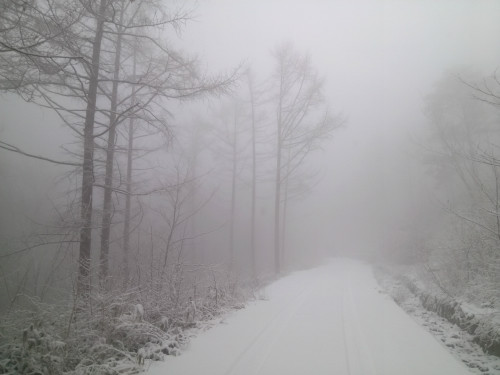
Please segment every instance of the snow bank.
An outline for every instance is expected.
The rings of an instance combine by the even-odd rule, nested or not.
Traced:
[[[458,326],[474,336],[474,341],[484,349],[486,353],[500,357],[500,328],[490,314],[483,316],[479,316],[468,309],[461,303],[448,296],[435,294],[425,291],[409,278],[401,274],[399,278],[408,288],[413,293],[418,297],[425,308],[436,313],[450,322]]]

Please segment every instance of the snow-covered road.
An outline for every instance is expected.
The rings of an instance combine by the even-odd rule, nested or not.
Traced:
[[[194,338],[185,352],[180,357],[168,357],[165,362],[153,363],[148,372],[149,375],[245,375],[249,374],[276,375],[310,374],[351,375],[459,375],[470,374],[464,366],[451,356],[437,340],[419,326],[408,316],[385,294],[381,293],[369,267],[358,262],[344,259],[336,259],[323,266],[311,270],[298,272],[283,278],[269,286],[264,293],[266,299],[249,303],[247,307],[228,316],[224,324],[218,325]]]

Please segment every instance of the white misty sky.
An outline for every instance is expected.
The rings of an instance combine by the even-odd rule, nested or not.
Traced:
[[[171,4],[182,4],[195,7],[196,20],[188,23],[177,44],[187,51],[197,54],[208,71],[215,72],[227,70],[242,62],[250,62],[261,77],[265,76],[271,62],[269,52],[279,42],[292,41],[298,49],[310,52],[314,64],[326,79],[326,91],[332,110],[344,113],[348,119],[348,125],[336,134],[333,140],[315,160],[322,165],[324,178],[307,201],[301,218],[320,216],[320,225],[316,219],[308,221],[315,230],[335,234],[331,227],[342,233],[363,226],[377,233],[380,225],[388,226],[380,217],[395,218],[411,204],[407,187],[420,177],[412,175],[408,151],[409,137],[426,123],[422,114],[423,98],[432,88],[432,83],[448,69],[466,65],[489,75],[500,66],[500,1],[479,1],[461,0],[439,1],[414,0],[368,1],[302,0],[208,0],[190,1],[172,0]],[[55,116],[4,97],[0,102],[0,135],[25,148],[55,157],[59,151],[58,145],[65,142],[63,129]],[[173,42],[177,38],[173,35],[168,35]]]
[[[398,214],[412,205],[408,187],[421,177],[412,176],[412,166],[407,163],[409,138],[426,124],[422,113],[423,99],[432,88],[432,84],[447,70],[459,67],[470,67],[490,75],[500,64],[500,1],[450,1],[394,0],[348,1],[314,0],[310,1],[272,0],[243,1],[229,0],[204,0],[198,2],[196,21],[188,25],[183,35],[184,48],[197,53],[210,70],[227,69],[245,60],[263,74],[269,61],[269,52],[275,44],[285,40],[294,42],[296,47],[311,54],[314,63],[327,80],[326,92],[333,110],[343,112],[349,119],[347,127],[338,133],[319,159],[323,165],[324,179],[307,203],[310,218],[320,215],[328,227],[337,222],[340,233],[358,228],[356,222],[377,232],[389,222],[398,220]],[[317,220],[310,220],[311,226],[318,226]]]

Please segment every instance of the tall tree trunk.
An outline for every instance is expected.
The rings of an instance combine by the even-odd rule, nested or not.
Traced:
[[[118,31],[116,44],[114,64],[114,69],[110,110],[108,138],[106,156],[106,164],[102,222],[101,237],[100,268],[100,282],[102,287],[106,286],[109,275],[109,254],[112,208],[112,203],[114,156],[116,141],[116,128],[118,92],[120,72],[121,51],[122,37],[121,27]],[[120,16],[120,25],[123,21],[124,7],[122,5]]]
[[[205,264],[205,255],[202,246],[199,246],[197,236],[198,230],[197,215],[193,215],[190,220],[190,225],[191,237],[193,237],[192,242],[191,240],[194,263]],[[200,137],[199,129],[195,128],[195,132],[191,146],[191,153],[189,163],[189,170],[188,172],[190,176],[189,180],[195,181],[197,177],[198,165],[198,161]],[[190,212],[193,213],[198,209],[198,188],[196,183],[192,183],[190,189]]]
[[[100,64],[101,45],[103,37],[104,19],[104,15],[107,4],[107,0],[101,0],[99,6],[96,16],[97,25],[93,44],[92,59],[90,69],[90,74],[84,131],[83,167],[82,180],[81,211],[80,245],[79,250],[79,263],[77,287],[77,295],[85,301],[89,298],[90,292],[90,262],[92,227],[92,202],[94,178],[93,164],[94,152],[94,124],[96,109],[97,93]]]
[[[236,207],[236,189],[237,167],[237,143],[238,139],[237,134],[237,120],[236,107],[235,110],[235,114],[234,114],[232,150],[233,153],[232,158],[232,177],[231,200],[230,229],[230,271],[234,271],[234,257],[235,253],[234,248],[235,241],[234,240],[235,229]]]
[[[126,285],[129,281],[130,273],[129,264],[130,242],[130,232],[131,210],[132,177],[133,155],[134,127],[134,118],[133,116],[129,118],[128,137],[127,160],[126,191],[126,199],[124,220],[123,241],[123,278]],[[136,78],[136,51],[134,47],[133,58],[133,73],[134,81]],[[131,108],[135,106],[136,102],[135,89],[135,85],[132,89]]]
[[[277,116],[277,126],[276,145],[277,149],[276,164],[275,189],[275,207],[274,248],[275,272],[276,274],[280,274],[281,270],[280,259],[280,210],[281,190],[281,186],[282,142],[282,129],[283,101],[284,90],[283,85],[283,72],[281,72],[279,94],[279,98]]]
[[[289,184],[290,162],[290,150],[288,150],[287,158],[286,171],[286,178],[284,182],[285,184],[284,188],[283,211],[282,222],[281,245],[281,264],[286,270],[285,259],[285,252],[286,250],[285,245],[286,241],[287,219],[288,204],[289,190]]]
[[[278,146],[276,162],[275,192],[275,208],[274,247],[275,273],[279,275],[281,271],[280,258],[280,211],[281,189],[281,141],[278,137],[277,146]],[[277,128],[280,129],[280,127]]]
[[[255,280],[257,276],[256,265],[256,244],[255,246],[256,236],[255,224],[256,218],[256,130],[255,107],[255,102],[253,82],[249,76],[249,90],[250,94],[251,114],[251,131],[252,153],[252,181],[251,214],[251,236],[250,240],[251,250],[251,266],[252,278]]]

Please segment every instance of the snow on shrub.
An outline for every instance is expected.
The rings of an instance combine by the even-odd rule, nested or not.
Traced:
[[[74,375],[93,374],[97,375],[126,374],[136,374],[142,371],[145,360],[162,360],[165,355],[179,355],[189,340],[188,328],[202,327],[225,311],[235,307],[242,308],[242,302],[251,295],[237,286],[222,282],[207,288],[206,292],[190,294],[189,289],[177,288],[174,294],[162,294],[154,290],[130,290],[125,293],[109,292],[97,292],[92,295],[88,305],[81,307],[70,305],[55,305],[43,304],[33,300],[29,310],[14,310],[0,318],[0,374],[7,374]]]

